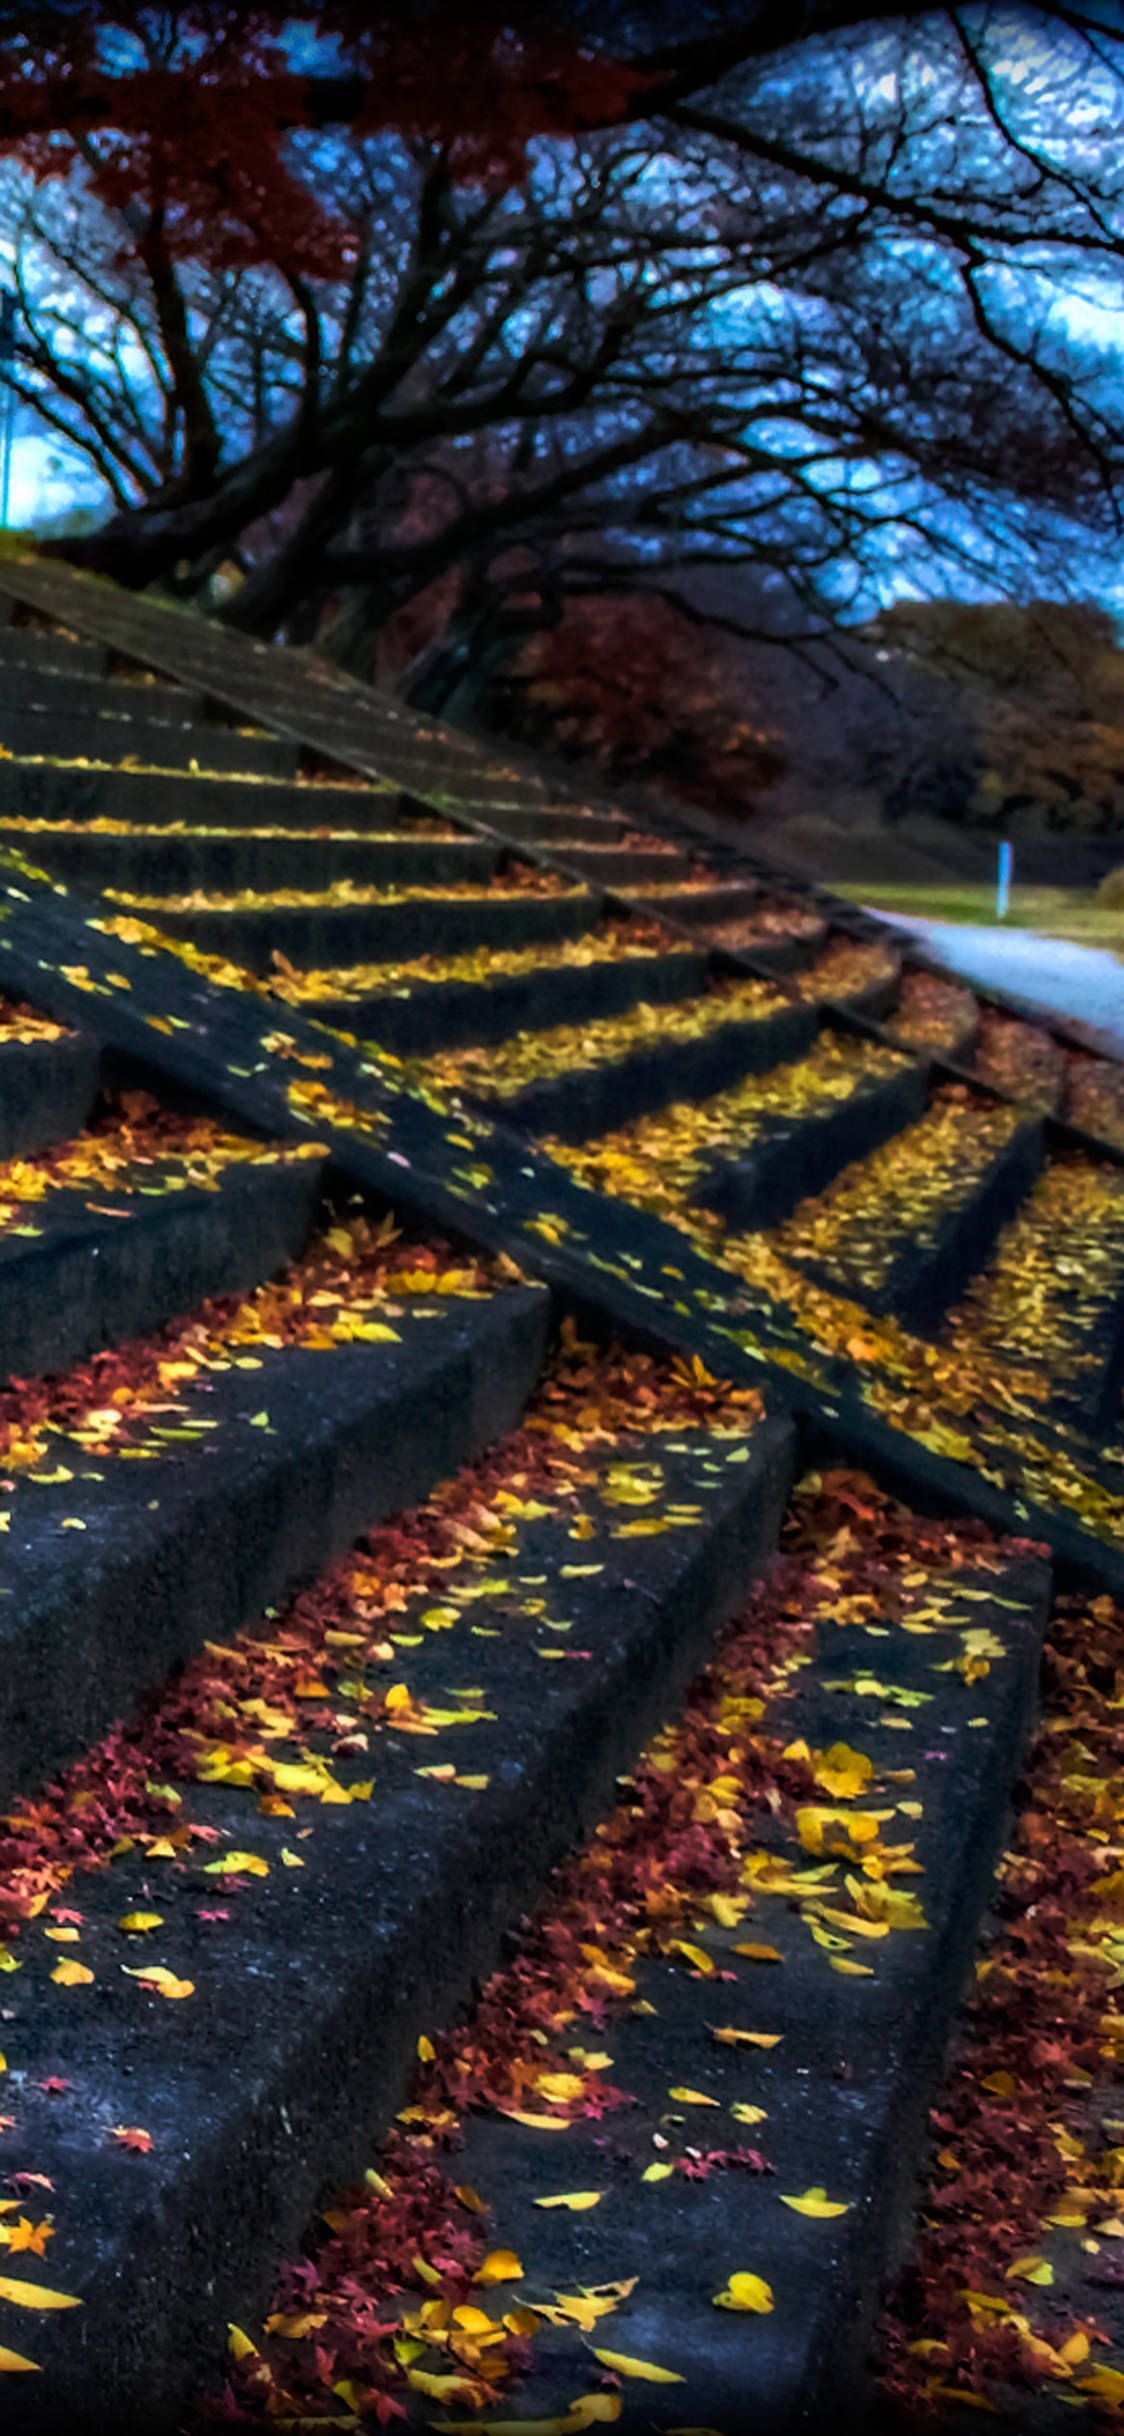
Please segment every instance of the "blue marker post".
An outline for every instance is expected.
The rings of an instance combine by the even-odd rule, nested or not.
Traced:
[[[1000,922],[1006,919],[1009,911],[1010,891],[1013,874],[1014,859],[1013,846],[1009,840],[1001,840],[998,847],[996,894],[996,917]]]

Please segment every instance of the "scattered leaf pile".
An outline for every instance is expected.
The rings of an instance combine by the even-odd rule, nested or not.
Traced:
[[[396,2124],[380,2141],[363,2182],[328,2205],[313,2247],[283,2270],[260,2335],[233,2330],[228,2381],[212,2412],[237,2424],[379,2425],[401,2418],[412,2399],[482,2413],[527,2381],[542,2346],[569,2377],[567,2414],[548,2421],[521,2407],[499,2420],[566,2431],[618,2416],[633,2384],[683,2382],[680,2371],[629,2341],[629,2312],[648,2298],[631,2266],[632,2226],[663,2205],[662,2184],[748,2174],[762,2195],[752,2217],[762,2256],[734,2256],[706,2307],[770,2315],[770,2220],[783,2208],[813,2223],[845,2216],[852,2201],[822,2184],[784,2190],[773,2177],[756,2070],[784,2041],[784,2029],[755,2027],[752,2012],[785,2005],[781,1954],[768,1937],[772,1903],[797,1907],[824,1968],[870,1974],[897,1933],[925,1930],[909,1828],[919,1808],[904,1770],[873,1812],[874,1769],[863,1753],[840,1744],[820,1752],[787,1737],[784,1705],[818,1646],[841,1624],[874,1632],[952,1630],[966,1647],[962,1585],[971,1601],[1020,1544],[995,1542],[981,1525],[947,1526],[913,1518],[856,1474],[809,1477],[793,1499],[783,1558],[724,1637],[676,1723],[655,1737],[619,1802],[588,1844],[554,1873],[542,1904],[460,2028],[419,2042],[419,2074]],[[592,2217],[611,2210],[617,2275],[566,2289],[510,2246],[487,2180],[457,2174],[457,2152],[475,2118],[494,2126],[486,2153],[503,2188],[505,2145],[514,2144],[541,2211]],[[708,1989],[705,2071],[713,2084],[720,2056],[739,2056],[747,2096],[717,2097],[702,2084],[673,2082],[658,2104],[621,2081],[613,2050],[671,1970]],[[568,2185],[564,2133],[597,2127],[598,2180]]]
[[[1059,2392],[1112,2426],[1124,2411],[1124,2222],[1124,2125],[1117,2116],[1124,2029],[1120,1788],[1124,1780],[1124,1610],[1103,1598],[1062,1601],[1047,1648],[1044,1717],[1019,1796],[1017,1830],[1000,1872],[998,1896],[956,2059],[932,2117],[934,2150],[918,2245],[883,2324],[886,2383],[905,2407],[942,2412],[958,2400],[1001,2408],[1019,2425],[1034,2391]]]
[[[802,1000],[829,1000],[845,1003],[880,985],[896,980],[899,968],[898,953],[891,943],[878,940],[860,940],[839,932],[831,934],[822,953],[791,976],[791,986]]]
[[[621,1014],[584,1025],[559,1025],[545,1030],[519,1032],[502,1044],[467,1048],[431,1056],[405,1070],[444,1088],[469,1090],[500,1101],[515,1097],[530,1084],[568,1074],[577,1065],[589,1070],[624,1059],[636,1051],[704,1039],[726,1025],[766,1016],[779,1010],[786,1002],[770,984],[754,978],[715,983],[708,992],[671,1007],[641,1003]]]
[[[66,1027],[43,1015],[21,1001],[0,996],[0,1043],[21,1041],[56,1040],[67,1036]]]

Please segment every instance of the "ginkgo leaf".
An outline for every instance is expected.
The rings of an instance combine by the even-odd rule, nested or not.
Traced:
[[[559,2209],[580,2212],[590,2209],[599,2203],[604,2194],[597,2190],[586,2190],[537,2198],[534,2203],[537,2207],[548,2210]]]
[[[652,2162],[644,2171],[640,2179],[646,2183],[653,2183],[662,2181],[673,2176],[675,2169],[674,2165],[666,2162]]]
[[[519,2279],[525,2273],[523,2265],[517,2254],[509,2249],[497,2249],[487,2254],[472,2279],[476,2285],[489,2286]]]
[[[689,2086],[676,2085],[669,2088],[668,2094],[670,2098],[680,2103],[712,2107],[718,2106],[720,2101]]]
[[[764,2278],[750,2271],[737,2271],[731,2275],[724,2290],[714,2297],[714,2306],[730,2310],[754,2314],[769,2314],[775,2306],[772,2288]]]
[[[753,2126],[767,2119],[767,2110],[751,2103],[739,2101],[731,2102],[729,2111],[733,2119],[743,2126]]]
[[[47,2287],[0,2276],[0,2298],[15,2306],[38,2311],[68,2310],[83,2305],[79,2299],[58,2292]]]
[[[146,1967],[121,1966],[124,1973],[136,1979],[145,1987],[169,1999],[175,2000],[190,1997],[194,1992],[194,1983],[189,1980],[180,1978],[165,1966],[153,1965]]]
[[[0,2374],[15,2373],[41,2373],[39,2364],[10,2349],[0,2345]]]
[[[813,2186],[801,2195],[781,2195],[783,2204],[801,2215],[811,2218],[833,2218],[849,2211],[850,2203],[829,2200],[823,2186]]]
[[[228,1853],[205,1865],[205,1875],[244,1875],[263,1877],[269,1874],[269,1863],[262,1856],[249,1852],[238,1851]]]
[[[642,2381],[664,2384],[685,2382],[683,2375],[627,2354],[592,2347],[593,2355],[601,2365],[619,2375]]]
[[[137,1911],[125,1915],[117,1923],[119,1930],[129,1934],[145,1934],[163,1925],[163,1916],[154,1912]]]
[[[95,1975],[92,1970],[72,1958],[64,1958],[55,1966],[50,1975],[52,1982],[62,1986],[74,1986],[92,1984]]]

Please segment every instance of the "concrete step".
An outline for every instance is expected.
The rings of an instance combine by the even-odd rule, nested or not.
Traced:
[[[55,1039],[19,1039],[0,1028],[0,1159],[33,1154],[78,1132],[97,1092],[99,1053],[94,1040],[68,1032]]]
[[[327,965],[384,959],[425,948],[449,952],[488,944],[515,947],[582,936],[600,917],[598,898],[578,889],[540,897],[528,891],[503,894],[498,886],[488,893],[398,895],[365,904],[327,899],[302,906],[260,904],[241,908],[213,903],[187,906],[147,896],[121,906],[171,935],[189,938],[204,950],[224,955],[260,974],[268,971],[275,950],[296,965]]]
[[[972,1064],[980,1029],[981,1007],[971,990],[950,976],[932,974],[908,962],[903,968],[901,986],[893,1006],[885,1018],[887,1033],[905,1045],[925,1049],[965,1066]]]
[[[699,1039],[652,1043],[591,1069],[576,1068],[532,1084],[502,1103],[503,1116],[532,1132],[578,1143],[683,1098],[704,1098],[728,1086],[740,1074],[764,1072],[797,1055],[813,1038],[814,1021],[805,1009],[785,1005],[727,1023]]]
[[[925,1117],[878,1151],[844,1169],[824,1194],[801,1204],[775,1237],[779,1251],[836,1291],[852,1296],[875,1312],[890,1312],[921,1335],[932,1331],[988,1257],[1003,1225],[1013,1216],[1041,1168],[1044,1152],[1043,1124],[1007,1107],[973,1102],[965,1092],[940,1093]]]
[[[869,1479],[839,1473],[801,1483],[787,1516],[785,1562],[758,1588],[587,1841],[570,1854],[471,2010],[445,2028],[435,2007],[425,2027],[429,2048],[376,2144],[366,2108],[336,2190],[251,2311],[216,2298],[209,2402],[252,2428],[337,2409],[345,2372],[369,2407],[431,2425],[438,2398],[462,2425],[579,2426],[581,2394],[629,2435],[703,2426],[721,2436],[786,2436],[832,2426],[857,2436],[871,2424],[867,2360],[874,2310],[908,2210],[934,2089],[1034,1719],[1049,1572],[1015,1544],[895,1509]],[[741,2308],[715,2305],[737,2275],[761,2279]],[[222,2356],[228,2315],[245,2338]]]
[[[392,2112],[418,2044],[498,1959],[503,1937],[540,1890],[545,1872],[590,1827],[773,1547],[792,1464],[790,1429],[770,1422],[729,1435],[684,1426],[669,1447],[625,1425],[589,1451],[577,1494],[519,1496],[528,1458],[522,1434],[514,1441],[510,1521],[465,1571],[437,1574],[439,1632],[429,1585],[388,1616],[394,1648],[335,1600],[344,1629],[359,1625],[334,1706],[359,1694],[364,1750],[328,1762],[342,1796],[326,1805],[286,1796],[281,1817],[232,1782],[184,1783],[185,1815],[205,1823],[209,1840],[171,1869],[139,1850],[82,1877],[80,1953],[94,1971],[95,2005],[36,1970],[19,1975],[6,2030],[8,2085],[23,2115],[14,2171],[33,2153],[55,2186],[51,2279],[84,2305],[37,2322],[26,2431],[65,2422],[80,2436],[109,2395],[119,2436],[164,2436],[177,2426],[217,2320],[234,2311],[355,2153],[356,2126]],[[153,1937],[130,1950],[116,1923],[150,1901],[160,1917],[159,1959],[197,1992],[175,2007],[125,1975],[158,1958]],[[622,1541],[622,1485],[639,1471],[672,1517],[662,1534]],[[253,1846],[252,1899],[206,1869]],[[109,2122],[152,2126],[152,2153],[137,2160],[106,2135]],[[35,2083],[65,2079],[78,2103],[52,2113]],[[419,1525],[440,1530],[446,1491]],[[366,1776],[369,1798],[345,1797]]]
[[[17,674],[30,671],[36,675],[69,676],[78,680],[103,675],[109,658],[108,648],[98,643],[67,636],[58,631],[17,624],[6,618],[0,628],[0,670]]]
[[[0,706],[0,749],[18,758],[44,756],[66,763],[85,759],[112,764],[130,759],[149,768],[229,772],[283,778],[296,775],[298,748],[283,738],[198,723],[190,726],[148,720],[142,714],[85,716]]]
[[[94,830],[83,824],[31,828],[0,819],[0,843],[18,846],[75,886],[93,891],[116,887],[161,894],[252,890],[267,893],[283,889],[323,890],[341,878],[366,886],[456,883],[476,878],[484,884],[495,869],[501,849],[485,841],[454,834],[441,838],[400,834],[339,838],[318,829],[262,836],[242,828],[198,830],[171,835],[158,826]]]
[[[501,1043],[519,1032],[563,1024],[588,1023],[627,1011],[638,1003],[674,1004],[702,990],[708,978],[708,956],[687,949],[664,956],[646,954],[581,964],[545,963],[531,970],[472,981],[417,980],[409,984],[393,983],[394,993],[334,997],[329,986],[322,998],[302,1001],[306,1012],[343,1030],[367,1036],[405,1056],[419,1056],[461,1046]]]
[[[478,1297],[402,1291],[357,1306],[354,1342],[311,1325],[300,1342],[226,1333],[203,1314],[198,1338],[172,1332],[155,1341],[165,1365],[186,1361],[191,1384],[181,1388],[177,1368],[125,1440],[79,1418],[54,1427],[35,1471],[11,1465],[0,1625],[0,1793],[22,1789],[73,1757],[166,1670],[210,1638],[226,1637],[333,1559],[360,1530],[427,1490],[434,1477],[467,1459],[515,1417],[539,1370],[547,1302],[540,1288],[515,1288]]]
[[[10,662],[5,651],[0,648],[0,718],[6,719],[12,713],[76,720],[124,717],[162,726],[184,727],[202,721],[204,697],[181,688],[143,680],[115,679],[95,671]]]
[[[749,916],[759,909],[762,892],[756,884],[711,884],[671,885],[646,889],[638,894],[641,908],[657,916],[666,915],[678,921],[708,929],[716,925]]]
[[[308,1237],[319,1193],[324,1161],[307,1155],[283,1155],[247,1140],[206,1184],[204,1161],[169,1149],[126,1164],[104,1182],[84,1187],[65,1172],[56,1182],[49,1162],[42,1162],[43,1198],[9,1202],[0,1167],[0,1382],[58,1370],[191,1310],[203,1297],[245,1292],[298,1255]],[[89,1144],[73,1144],[79,1170]]]
[[[612,848],[620,843],[628,823],[626,815],[618,816],[605,811],[594,813],[566,805],[529,806],[524,803],[505,803],[497,794],[490,797],[490,809],[481,804],[477,816],[492,821],[498,829],[514,838],[540,844],[562,854],[570,844]]]
[[[582,841],[566,840],[551,844],[551,850],[569,867],[609,889],[633,892],[640,891],[653,883],[673,885],[677,877],[687,880],[690,868],[686,859],[674,853],[621,844],[587,844]]]
[[[903,1061],[887,1075],[880,1055],[871,1061],[863,1043],[844,1043],[826,1032],[803,1063],[778,1071],[761,1094],[758,1108],[745,1094],[730,1117],[727,1145],[704,1160],[690,1194],[691,1201],[717,1212],[731,1229],[777,1226],[805,1197],[821,1192],[848,1162],[861,1158],[922,1117],[927,1094],[928,1067],[920,1060]]]
[[[115,768],[60,767],[49,762],[17,764],[0,759],[0,817],[74,820],[113,818],[141,827],[166,825],[306,829],[318,826],[382,830],[394,825],[399,796],[393,787],[318,785],[208,773],[134,771]]]
[[[947,1317],[941,1334],[954,1344],[1048,1379],[1050,1410],[1099,1439],[1112,1429],[1124,1380],[1124,1171],[1083,1158],[1051,1159],[997,1242],[991,1257],[970,1286],[966,1297]]]

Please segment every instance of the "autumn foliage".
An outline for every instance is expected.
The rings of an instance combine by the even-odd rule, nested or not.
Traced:
[[[718,813],[742,819],[752,812],[756,794],[775,783],[785,766],[780,738],[753,706],[735,646],[654,597],[615,595],[582,598],[567,608],[560,623],[524,646],[518,673],[524,687],[521,715],[534,739],[591,758],[610,779],[658,782]]]
[[[643,85],[644,76],[589,50],[549,21],[548,12],[519,7],[517,31],[502,3],[465,9],[443,0],[422,12],[362,8],[342,0],[296,12],[277,6],[244,11],[208,0],[169,13],[143,0],[122,0],[110,11],[81,0],[63,13],[45,10],[0,33],[0,153],[13,154],[39,178],[65,178],[81,159],[97,198],[112,209],[159,215],[162,242],[174,258],[228,270],[269,262],[305,279],[346,277],[355,249],[349,222],[302,174],[289,146],[294,134],[325,124],[346,125],[355,138],[388,129],[444,147],[451,176],[498,190],[522,177],[531,138],[611,123]]]

